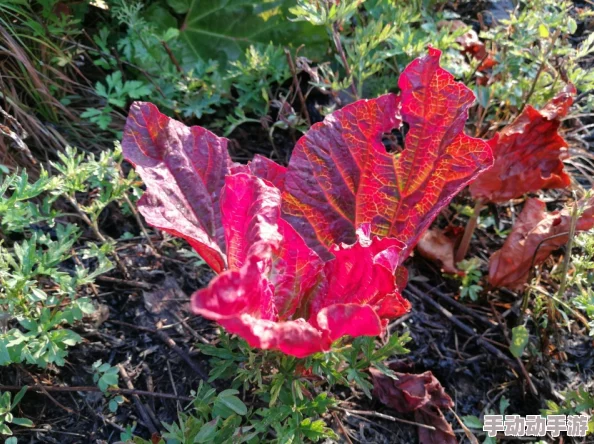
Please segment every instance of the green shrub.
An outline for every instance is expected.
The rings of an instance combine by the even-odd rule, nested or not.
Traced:
[[[53,165],[59,174],[50,177],[44,170],[37,181],[30,183],[26,173],[7,175],[0,184],[0,231],[4,234],[0,245],[0,305],[3,329],[0,333],[0,366],[15,363],[26,363],[44,367],[50,364],[63,365],[68,348],[80,342],[82,337],[66,326],[71,326],[94,311],[94,305],[88,297],[81,296],[81,288],[92,283],[97,276],[110,270],[112,266],[109,256],[114,254],[114,242],[101,234],[98,225],[99,216],[105,207],[113,201],[125,206],[130,203],[128,193],[134,193],[133,175],[125,179],[120,172],[121,153],[117,150],[104,152],[98,159],[91,155],[86,156],[71,149],[60,155],[60,162]],[[65,220],[74,216],[83,219],[98,237],[97,241],[80,244],[81,228]],[[64,201],[74,209],[77,213],[63,213]],[[80,204],[77,199],[81,194],[95,196]]]

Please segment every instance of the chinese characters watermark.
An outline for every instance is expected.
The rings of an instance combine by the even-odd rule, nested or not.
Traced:
[[[489,437],[495,437],[498,432],[504,432],[505,436],[545,436],[548,432],[554,437],[558,437],[563,431],[568,436],[581,437],[586,436],[588,429],[589,415],[550,415],[546,417],[538,415],[528,415],[524,417],[517,415],[485,415],[483,422],[483,431],[487,432]]]

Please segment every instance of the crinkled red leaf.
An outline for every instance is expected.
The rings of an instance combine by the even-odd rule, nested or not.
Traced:
[[[311,128],[298,142],[291,158],[285,180],[285,192],[283,196],[283,215],[305,239],[306,243],[325,259],[332,257],[330,246],[335,243],[355,243],[355,228],[370,222],[372,234],[384,237],[394,237],[405,243],[406,251],[400,258],[405,258],[438,213],[469,182],[492,164],[492,153],[486,142],[466,136],[463,131],[469,108],[474,101],[474,94],[439,66],[440,51],[431,48],[428,55],[412,62],[400,77],[401,96],[390,94],[375,99],[358,101],[339,110]],[[404,151],[397,155],[387,152],[382,143],[382,134],[400,126],[402,120],[409,125]]]
[[[326,337],[332,342],[344,336],[348,335],[352,337],[365,336],[378,336],[383,332],[384,326],[378,314],[371,305],[337,303],[323,309],[315,315],[315,326],[326,333]]]
[[[219,323],[230,333],[239,335],[247,341],[250,346],[265,349],[275,349],[291,355],[302,357],[329,349],[331,342],[325,334],[302,319],[295,320],[279,321],[274,302],[274,287],[267,277],[272,254],[270,250],[269,255],[263,262],[260,256],[251,256],[240,270],[229,270],[216,277],[207,288],[197,291],[192,297],[192,307],[194,312]]]
[[[371,231],[371,223],[364,223],[357,229],[357,236],[359,244],[364,247],[369,247],[372,255],[374,263],[381,264],[393,274],[400,275],[399,278],[402,278],[402,274],[398,270],[402,269],[407,270],[399,265],[402,261],[402,251],[405,246],[403,243],[393,238],[382,238],[374,237]],[[406,278],[404,284],[398,288],[404,288],[406,282]],[[334,247],[334,250],[339,250],[339,247]]]
[[[514,225],[502,248],[492,255],[489,266],[489,282],[495,287],[507,287],[511,289],[518,289],[528,282],[530,275],[531,267],[542,264],[550,255],[554,251],[567,244],[572,216],[572,210],[568,208],[550,213],[546,211],[546,204],[535,197],[525,202],[523,210]],[[588,230],[594,227],[594,197],[586,201],[578,202],[581,214],[577,222],[576,229],[581,231]]]
[[[420,374],[416,374],[395,372],[396,379],[392,378],[373,368],[370,368],[374,386],[373,395],[386,405],[401,413],[414,412],[416,421],[424,424],[434,426],[435,430],[423,428],[418,429],[420,443],[456,444],[457,440],[451,427],[446,421],[441,409],[453,407],[454,403],[436,378],[430,371]]]
[[[453,407],[453,402],[434,375],[429,371],[419,374],[405,373],[395,372],[396,379],[390,377],[376,369],[370,367],[370,372],[372,376],[374,385],[374,396],[378,397],[381,402],[397,411],[401,413],[408,413],[428,405],[432,405],[441,408]]]
[[[327,280],[323,281],[311,301],[309,322],[329,331],[331,340],[335,340],[345,335],[356,336],[366,335],[371,336],[380,334],[385,326],[383,320],[401,316],[410,310],[410,303],[401,296],[390,264],[399,263],[399,256],[405,245],[393,238],[375,239],[367,237],[368,227],[357,231],[357,242],[351,246],[341,245],[332,249],[335,258],[324,265],[324,275]]]
[[[493,150],[495,160],[494,167],[480,175],[469,187],[474,198],[494,202],[503,202],[541,189],[562,188],[570,186],[570,178],[565,171],[562,160],[566,155],[567,142],[558,133],[561,120],[567,113],[573,101],[575,87],[570,84],[540,111],[530,106],[526,107],[519,117],[492,138],[489,143]]]
[[[228,269],[238,269],[243,265],[249,256],[257,254],[262,243],[274,249],[278,249],[283,239],[277,228],[280,217],[280,210],[281,196],[279,190],[266,184],[263,180],[257,180],[252,176],[244,173],[240,173],[232,176],[227,176],[220,201],[226,244]]]
[[[263,156],[256,154],[252,160],[247,165],[239,164],[233,164],[230,170],[230,174],[245,173],[254,175],[271,183],[280,190],[284,191],[284,184],[287,168],[278,164],[272,160]]]
[[[272,160],[263,156],[256,154],[253,159],[249,164],[250,171],[253,174],[272,183],[277,188],[283,192],[285,187],[284,185],[287,168],[278,164]]]
[[[280,218],[281,198],[280,191],[270,183],[245,173],[239,173],[232,176],[227,176],[221,198],[221,208],[226,239],[227,259],[229,269],[238,269],[244,264],[248,257],[253,256],[264,258],[270,255],[270,267],[274,268],[274,275],[271,279],[275,287],[274,298],[275,311],[281,319],[287,319],[295,313],[300,301],[299,297],[317,285],[319,273],[323,265],[318,255],[305,245],[303,240],[288,223]]]
[[[373,239],[367,236],[368,229],[365,227],[357,232],[357,242],[350,246],[343,245],[332,248],[335,259],[325,263],[324,270],[326,280],[311,302],[311,313],[316,314],[326,307],[338,304],[364,304],[372,306],[381,313],[389,313],[388,317],[397,317],[407,312],[410,308],[410,303],[401,297],[395,284],[394,273],[391,264],[400,262],[399,256],[405,246],[401,242],[393,238]],[[315,319],[310,320],[315,323]]]
[[[242,220],[235,221],[235,227],[228,226],[224,232],[221,217],[226,217],[220,205],[221,193],[226,175],[244,172],[255,175],[271,182],[279,189],[283,188],[286,168],[258,154],[248,165],[233,164],[227,151],[228,141],[201,127],[189,127],[160,113],[156,107],[149,103],[135,102],[130,109],[122,144],[125,157],[134,165],[147,187],[147,191],[139,202],[139,209],[149,224],[186,240],[217,273],[228,267],[238,267],[237,259],[245,260],[247,253],[245,246],[249,246],[254,239],[241,237],[246,233],[237,233],[232,240],[236,250],[228,252],[225,246],[235,231],[241,230]],[[232,263],[226,264],[227,256]],[[241,204],[241,199],[235,204]]]
[[[225,232],[229,232],[228,221],[234,233],[228,237],[228,252],[239,252],[229,259],[230,269],[214,279],[207,288],[197,291],[192,298],[192,307],[195,313],[216,321],[232,333],[242,336],[252,346],[267,349],[276,349],[298,357],[329,350],[332,342],[343,336],[377,335],[382,332],[388,320],[406,312],[411,306],[399,293],[392,271],[383,264],[399,263],[397,256],[404,246],[395,239],[368,239],[361,233],[359,242],[352,246],[341,246],[336,249],[336,259],[325,263],[311,250],[288,223],[278,217],[280,209],[280,192],[269,183],[252,175],[240,173],[227,177],[221,203],[224,213]],[[229,241],[243,232],[243,237],[252,239],[252,246]]]
[[[397,96],[390,94],[371,100],[361,100],[334,112],[322,122],[314,125],[298,142],[291,156],[285,182],[285,192],[283,196],[283,215],[305,239],[308,244],[326,260],[332,257],[328,250],[331,245],[343,242],[355,243],[355,228],[366,222],[371,222],[376,218],[382,218],[382,213],[388,212],[390,208],[380,208],[394,192],[395,182],[393,160],[381,143],[381,134],[401,124],[398,115],[400,101]],[[377,199],[377,207],[370,208]]]
[[[275,257],[274,263],[275,277],[274,281],[275,287],[275,302],[280,320],[288,319],[293,316],[300,305],[303,299],[308,299],[310,294],[319,284],[323,263],[320,257],[306,245],[302,237],[285,220],[279,219],[278,228],[283,240]]]
[[[225,267],[225,237],[222,225],[219,201],[225,177],[229,172],[231,161],[227,151],[227,140],[201,127],[189,127],[162,114],[151,103],[135,102],[131,107],[124,133],[122,146],[125,158],[133,164],[148,188],[138,204],[139,210],[150,225],[185,239],[216,272],[221,272]]]

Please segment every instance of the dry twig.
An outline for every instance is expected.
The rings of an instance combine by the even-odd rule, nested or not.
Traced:
[[[518,371],[518,365],[498,349],[491,345],[490,341],[480,336],[471,328],[462,322],[454,315],[431,298],[414,287],[409,287],[405,292],[415,297],[419,298],[431,306],[444,316],[457,327],[469,335],[471,339],[475,339],[477,343],[503,361],[514,371]]]

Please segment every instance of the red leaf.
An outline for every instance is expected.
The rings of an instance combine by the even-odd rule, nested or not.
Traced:
[[[368,305],[338,303],[322,309],[315,316],[315,321],[310,321],[310,323],[326,333],[328,339],[332,342],[344,336],[348,335],[352,337],[365,336],[376,336],[382,333],[384,326],[377,313],[372,306]]]
[[[139,209],[149,224],[176,236],[184,238],[217,273],[225,268],[225,239],[221,219],[219,200],[225,177],[229,172],[231,161],[226,148],[227,140],[219,137],[203,128],[195,126],[190,128],[160,113],[156,107],[150,103],[136,102],[131,106],[122,143],[124,155],[135,167],[148,189],[138,203]]]
[[[334,243],[355,243],[355,229],[365,223],[370,223],[372,233],[382,237],[395,237],[406,244],[403,260],[439,212],[469,182],[492,164],[492,154],[486,142],[466,136],[463,131],[469,108],[475,100],[472,92],[439,66],[440,51],[431,48],[428,55],[412,62],[399,78],[400,96],[389,94],[375,99],[358,101],[335,112],[320,123],[314,125],[298,142],[291,158],[287,172],[283,197],[283,217],[290,222],[312,248],[326,260],[333,256],[328,248]],[[401,118],[410,126],[401,155],[388,154],[382,144],[382,134],[400,126]]]
[[[301,357],[317,352],[329,350],[332,342],[343,336],[377,335],[382,332],[388,319],[398,316],[409,310],[410,304],[400,296],[392,271],[383,264],[398,263],[398,255],[403,247],[399,241],[392,239],[368,239],[361,233],[359,242],[352,246],[336,246],[336,259],[323,264],[318,256],[308,248],[290,225],[278,217],[280,210],[280,194],[278,190],[259,178],[242,173],[227,177],[221,203],[224,213],[225,232],[230,233],[228,239],[228,252],[236,252],[229,259],[230,269],[217,276],[207,288],[197,291],[192,298],[192,307],[195,313],[218,322],[230,332],[240,335],[253,347],[280,350],[288,354]],[[250,239],[250,243],[235,242],[236,237]]]
[[[328,328],[333,341],[346,334],[353,336],[362,335],[353,333],[363,328],[363,324],[369,329],[367,335],[377,335],[383,332],[379,317],[388,318],[399,317],[410,310],[410,303],[399,294],[391,264],[399,263],[399,255],[405,246],[394,238],[372,239],[366,236],[365,230],[358,230],[358,241],[351,246],[337,246],[332,251],[336,258],[324,264],[324,273],[326,280],[320,287],[316,295],[312,298],[310,323]],[[354,310],[352,304],[370,307],[364,310]],[[366,322],[357,322],[357,318],[367,318]],[[335,328],[341,328],[340,332],[352,330],[348,333],[338,333]]]
[[[504,202],[541,189],[562,188],[569,186],[570,179],[564,168],[562,160],[566,155],[567,142],[557,133],[561,120],[566,114],[573,101],[575,87],[569,83],[562,92],[553,99],[540,112],[529,105],[516,120],[499,132],[489,142],[495,157],[495,164],[492,168],[479,176],[469,187],[474,198],[494,202]]]
[[[374,388],[374,395],[378,397],[382,403],[401,413],[408,413],[428,405],[430,405],[441,408],[453,407],[454,404],[432,372],[428,371],[421,374],[416,374],[395,372],[396,379],[392,378],[373,368],[369,368],[373,378]]]
[[[521,213],[514,225],[512,231],[506,240],[502,248],[493,254],[490,261],[489,270],[489,280],[492,285],[498,287],[507,287],[511,289],[520,289],[528,280],[530,275],[531,267],[542,264],[552,252],[567,244],[569,231],[571,224],[572,210],[568,208],[550,213],[546,212],[546,204],[538,199],[533,198],[527,200]],[[594,197],[586,201],[578,203],[581,213],[576,226],[576,230],[588,230],[594,227]]]
[[[231,167],[230,174],[245,173],[254,175],[271,183],[280,190],[284,191],[284,184],[287,168],[278,164],[272,160],[263,156],[256,154],[252,160],[247,165],[239,164],[235,164]]]
[[[232,176],[227,176],[221,197],[220,202],[226,242],[227,262],[229,269],[240,269],[249,256],[258,254],[263,245],[278,250],[283,239],[277,228],[280,217],[280,210],[281,198],[279,190],[266,184],[261,180],[255,180],[253,176],[244,173],[240,173]]]
[[[192,307],[194,312],[217,322],[232,334],[237,334],[246,340],[250,346],[265,349],[276,349],[295,356],[302,357],[330,348],[331,342],[325,334],[302,319],[282,321],[278,320],[274,303],[274,287],[266,276],[270,271],[269,266],[270,256],[263,261],[259,256],[251,256],[240,270],[229,270],[216,277],[207,288],[197,291],[192,297]]]
[[[221,191],[226,175],[244,172],[253,174],[271,182],[281,190],[284,186],[286,168],[258,154],[247,166],[232,163],[227,150],[228,141],[201,127],[189,127],[160,113],[156,107],[150,103],[136,102],[131,106],[122,143],[125,158],[133,164],[147,187],[147,191],[138,203],[139,209],[149,224],[186,240],[217,273],[228,267],[239,268],[238,260],[243,261],[248,256],[244,244],[249,246],[253,239],[243,238],[236,230],[242,230],[241,221],[236,221],[236,227],[228,226],[224,233],[221,217],[225,217],[220,205]],[[238,250],[227,252],[229,236],[235,234],[232,242]],[[241,204],[241,199],[232,205]],[[232,261],[227,265],[226,258]]]
[[[280,218],[278,228],[283,240],[279,251],[275,258],[274,267],[276,271],[275,290],[275,301],[280,319],[288,319],[295,314],[301,302],[301,296],[317,286],[322,272],[323,263],[317,254],[306,245],[302,237],[285,221]]]
[[[287,168],[278,164],[266,157],[256,154],[253,159],[249,164],[250,172],[256,176],[269,181],[277,188],[283,192],[285,185],[284,185]]]
[[[396,380],[373,368],[370,368],[374,386],[373,395],[386,405],[401,413],[414,412],[417,422],[435,427],[435,431],[420,427],[418,431],[420,443],[436,443],[453,444],[457,442],[454,432],[443,416],[441,409],[453,407],[453,402],[434,375],[430,371],[420,374],[415,374],[395,372]]]

